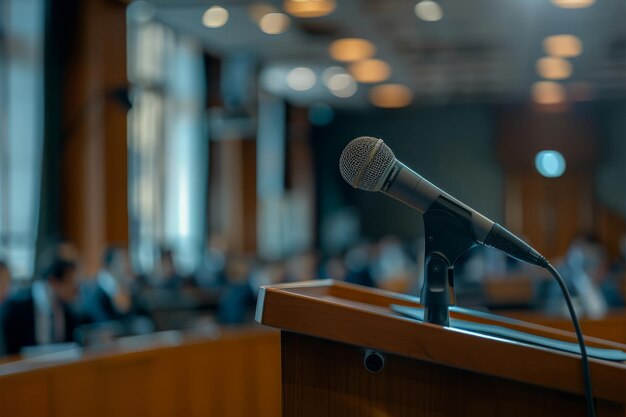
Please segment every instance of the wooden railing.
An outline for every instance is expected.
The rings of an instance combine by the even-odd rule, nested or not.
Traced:
[[[210,331],[203,335],[174,332],[164,333],[119,341],[105,347],[75,350],[58,355],[50,355],[0,364],[0,417],[126,417],[192,417],[196,416],[243,417],[276,417],[281,415],[280,360],[280,339],[278,331],[257,327],[242,329],[220,330],[218,334]]]

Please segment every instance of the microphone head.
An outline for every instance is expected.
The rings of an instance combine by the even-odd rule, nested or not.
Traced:
[[[394,163],[396,159],[394,154],[388,146],[380,139],[365,136],[354,139],[348,143],[341,154],[339,165],[341,174],[344,180],[354,187],[368,191],[379,191],[384,181],[384,177]]]

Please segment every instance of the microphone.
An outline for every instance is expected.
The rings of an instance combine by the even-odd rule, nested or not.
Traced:
[[[346,145],[341,155],[339,165],[342,178],[353,187],[367,191],[380,191],[424,214],[433,206],[447,210],[467,226],[468,233],[476,243],[497,249],[518,260],[547,268],[548,261],[529,245],[509,231],[453,197],[431,183],[396,159],[392,150],[380,139],[365,136],[354,139]]]
[[[459,254],[478,243],[497,249],[518,260],[546,268],[556,280],[563,294],[573,323],[581,353],[584,385],[588,416],[596,416],[586,346],[567,286],[557,270],[544,257],[514,234],[448,194],[425,179],[396,159],[390,148],[380,139],[369,137],[360,137],[351,141],[342,152],[339,163],[341,175],[351,186],[368,191],[380,191],[424,214],[425,231],[431,224],[426,245],[427,254],[424,283],[421,294],[421,302],[424,306],[424,321],[447,326],[449,322],[447,297],[450,293],[447,288],[452,286],[452,270],[448,269],[449,275],[444,270],[452,267]],[[446,256],[452,257],[451,262]]]

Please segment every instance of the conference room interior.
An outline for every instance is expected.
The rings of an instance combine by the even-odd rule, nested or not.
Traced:
[[[471,1],[437,0],[0,0],[0,414],[10,416],[96,415],[109,416],[281,416],[281,332],[254,321],[259,286],[329,279],[419,298],[424,279],[425,241],[422,213],[381,193],[355,189],[342,178],[338,165],[343,148],[354,138],[368,136],[383,139],[400,161],[459,200],[522,238],[554,264],[566,281],[585,335],[626,344],[626,9],[624,1],[596,0]],[[572,332],[572,323],[559,287],[547,270],[518,261],[493,248],[477,245],[455,262],[454,291],[456,305]]]

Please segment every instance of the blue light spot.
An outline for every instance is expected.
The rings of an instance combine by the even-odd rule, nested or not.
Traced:
[[[537,153],[535,160],[535,165],[537,170],[543,177],[554,178],[561,176],[564,172],[566,167],[566,162],[563,156],[560,152],[553,150],[545,150]]]

